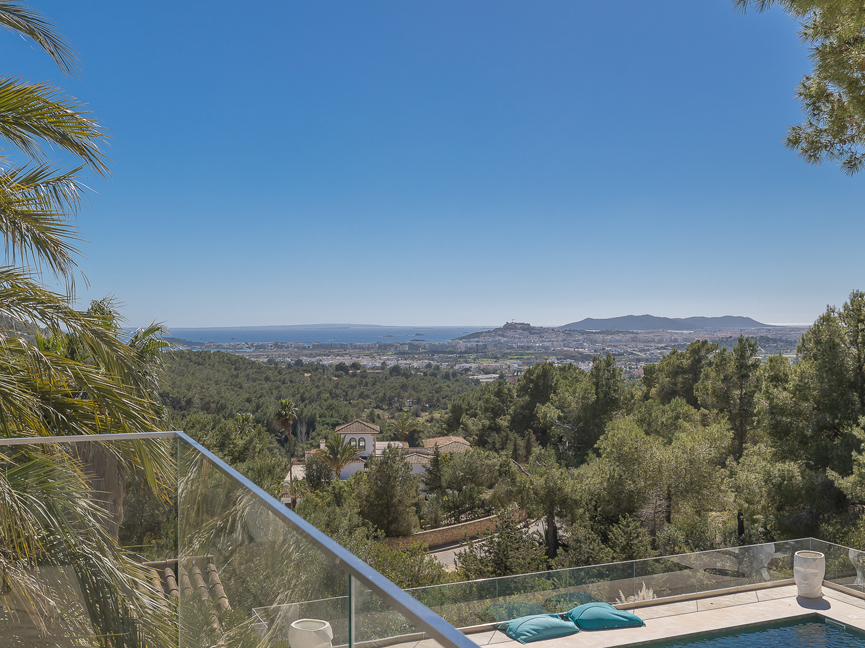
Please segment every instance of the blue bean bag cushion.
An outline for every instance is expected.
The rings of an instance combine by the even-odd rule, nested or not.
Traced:
[[[557,614],[545,614],[543,615],[531,615],[512,620],[499,625],[498,629],[504,631],[506,635],[522,644],[542,640],[568,636],[580,631],[571,620],[565,619]]]
[[[582,630],[597,630],[630,627],[638,627],[646,625],[640,618],[629,612],[617,609],[609,604],[601,602],[592,602],[573,608],[564,615],[573,622]]]

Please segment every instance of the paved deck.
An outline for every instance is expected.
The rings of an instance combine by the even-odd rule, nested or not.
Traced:
[[[531,643],[539,648],[607,648],[644,645],[662,641],[669,641],[761,624],[797,620],[810,616],[818,615],[865,632],[865,600],[823,587],[822,599],[799,599],[794,585],[777,587],[747,592],[741,592],[694,600],[659,604],[632,610],[645,621],[646,627],[582,632],[568,637]],[[481,646],[494,646],[498,648],[516,648],[520,645],[498,630],[468,635],[472,640]]]

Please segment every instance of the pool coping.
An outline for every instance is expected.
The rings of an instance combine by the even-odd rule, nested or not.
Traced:
[[[712,596],[671,597],[644,602],[638,607],[646,625],[640,628],[625,628],[616,630],[583,632],[562,638],[536,642],[538,648],[626,648],[655,645],[740,629],[745,630],[786,621],[797,621],[815,618],[826,620],[865,633],[865,595],[824,582],[823,598],[815,599],[802,599],[797,596],[795,585],[775,582],[772,587],[745,587],[736,593],[729,590],[716,591]],[[479,645],[500,648],[517,648],[520,644],[498,631],[477,629],[468,636]]]

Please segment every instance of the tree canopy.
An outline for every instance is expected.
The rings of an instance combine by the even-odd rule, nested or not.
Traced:
[[[734,6],[743,11],[752,8],[762,12],[773,6],[779,6],[800,21],[799,37],[808,47],[813,66],[812,72],[803,77],[795,92],[803,107],[804,121],[789,128],[785,145],[794,150],[809,163],[818,164],[824,161],[837,162],[846,174],[857,173],[865,163],[865,6],[854,0],[734,0]]]

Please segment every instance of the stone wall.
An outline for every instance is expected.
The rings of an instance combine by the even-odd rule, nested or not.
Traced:
[[[392,547],[404,547],[416,542],[424,542],[431,548],[460,542],[467,537],[472,538],[480,537],[484,533],[495,528],[498,516],[494,515],[488,517],[440,528],[417,532],[409,536],[386,538],[388,544]],[[518,518],[521,522],[526,520],[525,511],[517,511]]]

